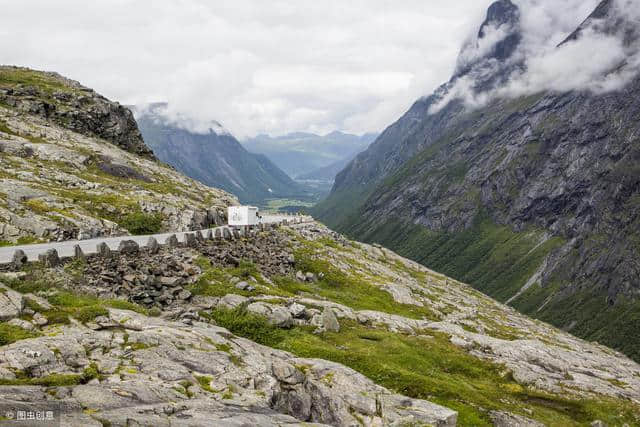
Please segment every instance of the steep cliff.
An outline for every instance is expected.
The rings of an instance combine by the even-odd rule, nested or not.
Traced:
[[[332,226],[364,240],[381,242],[437,270],[473,284],[477,288],[529,314],[552,322],[581,336],[605,342],[640,359],[640,342],[635,333],[640,325],[638,294],[640,222],[640,122],[640,78],[634,77],[619,91],[574,90],[570,91],[544,90],[529,95],[496,97],[474,109],[455,96],[442,107],[432,108],[450,94],[460,77],[458,73],[431,97],[419,100],[368,149],[339,174],[329,199],[316,208],[316,216]],[[519,55],[509,56],[502,45],[465,71],[480,75],[475,93],[499,90],[523,64]],[[616,2],[605,0],[569,39],[579,40],[583,31],[621,34],[630,59],[637,50],[637,39],[616,9]],[[492,6],[485,22],[496,21],[495,10],[505,11],[509,29],[515,28],[512,19],[517,15],[501,1]],[[608,73],[636,73],[636,65],[626,60]],[[478,70],[476,64],[499,59],[500,65]],[[508,46],[515,46],[516,36]]]

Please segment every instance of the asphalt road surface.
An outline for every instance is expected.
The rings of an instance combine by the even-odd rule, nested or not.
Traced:
[[[154,237],[160,244],[164,244],[166,239],[171,235],[175,234],[180,242],[184,242],[184,235],[191,232],[176,232],[174,233],[166,233],[141,236],[102,237],[84,240],[71,240],[67,241],[4,247],[0,248],[0,263],[8,263],[12,261],[13,255],[16,250],[20,249],[24,251],[30,261],[34,261],[38,259],[38,255],[42,254],[50,249],[56,249],[60,257],[69,257],[74,256],[74,249],[75,245],[79,245],[85,254],[97,253],[97,244],[104,242],[113,250],[117,250],[121,241],[126,240],[133,240],[141,246],[146,246],[150,237]],[[262,215],[261,223],[276,223],[285,220],[290,220],[297,217],[283,215]],[[208,230],[201,230],[205,236]],[[223,228],[223,226],[210,229]],[[303,221],[309,218],[303,217]]]

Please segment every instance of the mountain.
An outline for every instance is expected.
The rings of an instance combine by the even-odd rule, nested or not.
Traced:
[[[460,81],[469,75],[477,94],[497,93],[524,63],[519,53],[518,36],[502,38],[507,43],[476,57],[462,49],[464,57],[452,79],[430,96],[419,99],[402,118],[387,128],[370,147],[339,173],[329,198],[315,208],[314,215],[327,224],[360,240],[379,242],[434,269],[464,281],[527,314],[549,322],[582,337],[603,342],[640,360],[639,318],[640,230],[640,121],[640,79],[637,74],[638,41],[628,16],[620,12],[624,2],[604,1],[569,39],[582,40],[582,35],[614,34],[622,40],[628,59],[606,71],[606,78],[629,77],[622,90],[544,90],[523,96],[498,96],[479,106],[470,107],[454,92]],[[492,4],[483,27],[494,21],[507,26],[503,34],[516,34],[520,29],[513,3],[507,0]],[[473,46],[483,46],[481,30]]]
[[[146,246],[125,239],[116,251],[103,250],[61,258],[50,248],[33,263],[17,247],[11,262],[0,265],[0,388],[5,418],[21,417],[21,411],[51,411],[55,424],[86,426],[169,425],[316,426],[523,426],[636,425],[640,411],[640,364],[600,344],[587,342],[539,321],[535,321],[456,280],[426,268],[383,247],[351,241],[306,217],[283,224],[263,224],[258,232],[229,233],[227,227],[210,237],[191,232],[180,242],[150,240]],[[194,230],[225,222],[224,208],[238,201],[223,191],[206,186],[157,161],[141,139],[128,110],[59,75],[3,66],[0,70],[0,229],[4,234],[55,240],[126,233],[126,225],[148,232]],[[95,136],[109,123],[130,123],[107,134],[108,138]],[[40,225],[47,221],[55,224],[56,232]],[[211,124],[217,135],[224,132],[220,125]],[[97,122],[92,115],[109,111]]]
[[[303,185],[295,182],[265,156],[248,152],[240,143],[217,122],[213,122],[207,131],[200,133],[194,132],[182,127],[178,122],[173,122],[165,117],[166,104],[158,103],[134,109],[138,125],[146,143],[151,147],[159,159],[168,163],[183,173],[208,185],[218,187],[235,194],[244,203],[263,204],[267,198],[304,198],[309,194]]]
[[[56,241],[113,235],[146,234],[159,231],[181,231],[223,223],[226,216],[226,206],[237,203],[236,199],[224,191],[208,187],[184,176],[157,160],[142,138],[132,114],[128,109],[71,80],[54,73],[36,71],[25,68],[0,66],[0,205],[0,245],[46,241]]]
[[[246,140],[242,143],[246,149],[252,152],[264,154],[289,175],[296,179],[301,176],[317,169],[323,168],[340,161],[351,158],[356,154],[364,150],[375,138],[377,134],[366,134],[359,136],[336,131],[323,136],[298,132],[276,137],[265,135],[259,135],[253,138]]]

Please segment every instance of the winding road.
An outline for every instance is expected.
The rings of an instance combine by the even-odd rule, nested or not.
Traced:
[[[166,239],[170,236],[175,234],[180,242],[185,242],[185,234],[196,232],[194,231],[188,231],[184,232],[173,232],[141,236],[98,237],[98,238],[82,240],[73,240],[58,242],[13,246],[9,246],[0,248],[0,264],[11,262],[15,251],[19,249],[23,250],[27,256],[29,261],[36,261],[39,255],[44,253],[50,249],[55,249],[60,257],[69,257],[74,256],[75,250],[75,246],[79,245],[85,254],[93,254],[97,253],[97,245],[103,242],[107,244],[111,250],[117,250],[120,243],[125,240],[133,240],[141,246],[146,246],[150,237],[154,237],[160,244],[164,244]],[[284,215],[262,215],[261,223],[269,224],[281,222],[285,220],[302,219],[302,221],[308,221],[309,217],[292,216]],[[228,226],[221,226],[210,229],[200,230],[204,235],[210,230],[221,229]]]

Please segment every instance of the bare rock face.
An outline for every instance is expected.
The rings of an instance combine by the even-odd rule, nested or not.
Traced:
[[[46,80],[48,84],[58,88],[53,93],[49,93],[41,86],[24,84],[11,87],[0,88],[0,101],[28,114],[39,116],[80,134],[102,138],[127,151],[151,159],[155,158],[152,151],[144,142],[131,111],[119,104],[112,102],[97,94],[91,89],[84,87],[77,82],[63,77],[56,73],[49,72],[45,73],[22,68],[2,66],[0,70],[0,75],[4,73],[12,75],[18,73],[36,75]]]
[[[103,379],[70,387],[47,401],[63,408],[65,420],[82,419],[82,408],[90,408],[99,413],[99,419],[112,425],[181,425],[186,421],[193,426],[215,425],[220,422],[244,425],[277,426],[310,423],[317,425],[351,426],[363,419],[367,425],[391,425],[395,422],[408,422],[441,426],[456,426],[456,412],[428,402],[401,396],[375,384],[357,372],[338,364],[315,359],[294,358],[291,354],[271,349],[232,335],[225,329],[201,323],[186,326],[182,323],[146,317],[129,311],[111,310],[104,324],[120,325],[121,331],[106,328],[95,331],[79,326],[66,326],[60,335],[25,340],[5,346],[0,354],[0,376],[13,369],[28,372],[37,377],[56,372],[81,372],[90,365],[98,366]],[[42,399],[45,387],[19,388],[1,385],[0,391],[6,401],[19,401],[35,404]],[[124,351],[120,344],[126,332],[128,344],[136,347]],[[229,362],[231,357],[242,362],[236,364]],[[305,366],[304,373],[297,366]]]
[[[24,308],[25,302],[22,294],[16,292],[0,283],[0,321],[6,321],[20,316]]]

